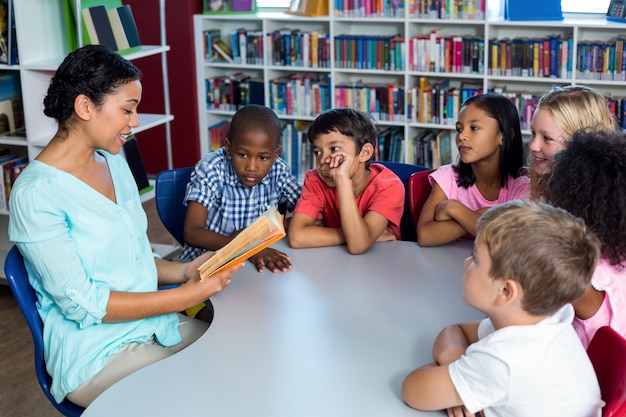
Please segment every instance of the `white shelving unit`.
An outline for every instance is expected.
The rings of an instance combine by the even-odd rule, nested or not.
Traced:
[[[201,137],[200,149],[203,155],[209,152],[208,127],[220,120],[230,118],[234,112],[219,110],[207,110],[205,79],[242,71],[254,77],[265,80],[265,106],[270,106],[268,80],[280,76],[307,73],[322,73],[329,77],[333,87],[339,84],[359,81],[381,83],[396,83],[408,89],[418,85],[420,77],[427,76],[432,83],[438,80],[449,80],[450,85],[459,86],[464,82],[479,83],[484,91],[496,87],[505,87],[507,91],[520,91],[542,93],[554,86],[581,84],[594,87],[606,95],[626,96],[626,83],[622,81],[611,81],[582,79],[576,72],[568,78],[517,77],[493,76],[488,74],[489,53],[488,40],[492,38],[537,37],[560,33],[563,37],[572,36],[574,48],[581,40],[607,40],[618,35],[626,35],[626,25],[607,21],[602,15],[591,15],[587,18],[566,15],[564,21],[509,21],[489,15],[486,20],[448,20],[407,17],[391,18],[364,18],[335,16],[331,0],[329,16],[309,17],[280,13],[261,12],[251,15],[202,14],[194,16],[194,27],[199,118]],[[405,40],[404,55],[408,62],[408,40],[417,35],[428,35],[432,29],[443,36],[468,35],[485,39],[484,74],[474,74],[410,71],[407,64],[403,70],[393,71],[348,69],[338,68],[333,61],[335,42],[331,42],[331,59],[330,68],[312,68],[270,65],[269,46],[270,39],[268,34],[279,28],[298,29],[303,31],[326,30],[333,41],[339,34],[398,34]],[[264,63],[260,65],[239,65],[204,61],[203,30],[221,28],[221,39],[230,45],[230,34],[232,30],[240,27],[264,32]],[[404,129],[403,155],[405,162],[409,160],[409,141],[422,128],[454,130],[454,125],[428,124],[405,121],[377,121],[379,126],[398,126]],[[303,117],[279,115],[282,120],[312,120],[314,117]],[[336,107],[335,102],[334,88],[331,88],[332,107]],[[574,49],[573,58],[578,52]],[[452,146],[453,153],[457,147]]]
[[[19,65],[0,65],[0,72],[9,71],[18,71],[20,75],[26,137],[0,136],[0,145],[10,145],[13,151],[28,155],[32,161],[55,134],[57,128],[56,122],[43,114],[43,100],[50,82],[57,68],[69,51],[63,7],[65,0],[14,0],[14,8],[19,56]],[[159,0],[161,41],[159,45],[144,45],[140,51],[124,55],[127,60],[135,60],[160,54],[163,72],[163,91],[165,104],[163,114],[139,114],[140,126],[132,132],[139,133],[156,126],[165,125],[168,162],[168,166],[172,167],[170,122],[174,119],[170,112],[167,64],[167,53],[170,49],[166,42],[165,21],[165,0]],[[5,257],[12,244],[8,238],[8,212],[0,212],[0,265],[4,264]],[[141,197],[145,200],[153,197],[154,193],[147,193]],[[81,0],[75,0],[76,10],[80,10]],[[4,271],[0,267],[0,279],[4,279]]]

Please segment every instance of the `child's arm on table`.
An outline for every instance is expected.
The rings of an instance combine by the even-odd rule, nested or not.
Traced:
[[[462,356],[468,346],[478,340],[478,322],[472,322],[448,326],[439,333],[435,341],[433,349],[433,357],[436,362],[416,369],[405,378],[402,388],[402,398],[411,407],[422,410],[435,410],[448,409],[448,416],[470,416],[463,407],[463,403],[454,386],[448,372],[448,364],[456,360]]]
[[[455,200],[449,200],[439,185],[435,181],[430,195],[424,205],[420,214],[417,225],[417,235],[419,246],[435,246],[449,243],[463,236],[468,233],[476,234],[476,224],[482,211],[475,212],[469,209],[461,203]]]
[[[320,247],[329,246],[333,246],[345,244],[345,238],[341,229],[325,227],[322,221],[302,213],[296,212],[291,219],[287,236],[290,247],[295,248]]]

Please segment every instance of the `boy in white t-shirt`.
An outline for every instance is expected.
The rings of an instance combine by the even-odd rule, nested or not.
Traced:
[[[423,410],[448,409],[448,416],[471,416],[480,411],[485,417],[498,416],[516,417],[537,416],[600,417],[603,404],[595,373],[588,357],[571,324],[574,312],[570,303],[581,295],[588,286],[599,255],[599,242],[582,221],[563,210],[548,205],[515,200],[490,209],[479,219],[473,254],[465,261],[464,302],[487,315],[483,321],[447,326],[436,338],[433,350],[434,363],[417,368],[404,379],[401,396],[410,407]]]

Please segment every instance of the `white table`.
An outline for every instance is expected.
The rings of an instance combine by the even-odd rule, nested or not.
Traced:
[[[236,275],[229,286],[213,298],[216,314],[211,328],[194,344],[174,356],[140,370],[117,383],[93,402],[83,416],[209,416],[232,417],[254,416],[273,417],[394,417],[441,414],[420,412],[405,406],[400,397],[402,379],[414,368],[430,361],[433,341],[440,329],[448,324],[482,318],[481,314],[462,303],[463,260],[471,253],[471,242],[457,243],[436,248],[422,248],[411,242],[388,242],[375,245],[368,253],[356,256],[347,254],[345,247],[310,249],[289,249],[283,240],[274,246],[292,255],[293,270],[286,273],[257,272],[250,263]]]

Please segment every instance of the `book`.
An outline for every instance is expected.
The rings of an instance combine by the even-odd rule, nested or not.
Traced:
[[[225,62],[231,63],[235,63],[230,47],[220,39],[215,40],[212,45],[213,48]]]
[[[101,5],[88,8],[82,10],[82,14],[90,37],[91,44],[99,44],[105,46],[112,51],[116,51],[118,49],[116,43],[114,34],[109,19],[106,7]],[[93,32],[96,35],[94,40]]]
[[[141,42],[139,34],[136,23],[134,19],[130,5],[122,5],[124,6],[117,7],[116,10],[123,28],[130,48],[141,47]]]
[[[123,147],[125,157],[135,180],[139,193],[142,194],[152,189],[153,187],[149,182],[143,161],[140,152],[139,147],[134,135],[129,135]]]
[[[210,276],[231,266],[244,261],[281,239],[286,235],[282,217],[274,205],[265,212],[243,230],[230,242],[225,246],[215,252],[215,254],[198,268],[202,281]]]
[[[115,40],[117,50],[124,50],[130,48],[130,45],[117,9],[108,9],[107,12]]]

